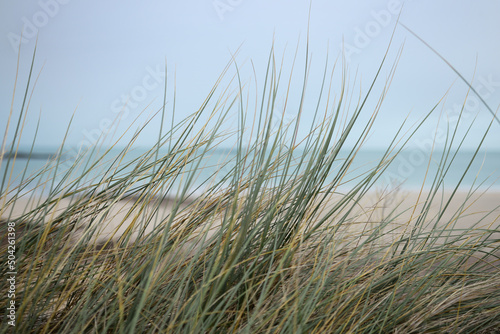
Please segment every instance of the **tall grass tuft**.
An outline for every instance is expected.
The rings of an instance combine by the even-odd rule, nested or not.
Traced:
[[[253,120],[237,65],[230,63],[197,111],[167,131],[161,130],[157,143],[144,153],[132,157],[134,142],[147,125],[141,126],[125,147],[97,145],[73,159],[66,158],[64,141],[56,158],[32,175],[15,173],[16,158],[32,87],[29,80],[18,121],[9,128],[15,131],[12,142],[4,142],[1,164],[2,263],[6,258],[8,221],[16,225],[16,311],[15,332],[20,333],[395,333],[491,333],[500,327],[500,246],[494,211],[481,214],[476,223],[464,229],[456,226],[477,189],[472,189],[458,210],[449,216],[459,183],[449,197],[441,194],[445,178],[463,139],[451,128],[444,152],[436,153],[439,169],[431,178],[431,188],[419,192],[418,203],[403,202],[380,215],[366,205],[366,198],[374,196],[375,183],[403,149],[420,125],[407,132],[402,123],[400,131],[369,171],[356,174],[352,167],[369,135],[395,69],[391,68],[376,110],[368,111],[366,106],[384,65],[385,58],[365,95],[351,96],[346,67],[342,67],[341,90],[333,92],[333,70],[326,65],[315,110],[305,110],[306,89],[310,67],[306,58],[299,106],[295,106],[298,116],[293,122],[275,124],[276,115],[284,115],[289,99],[291,80],[283,84],[284,70],[271,51]],[[227,161],[209,178],[202,172],[212,153],[230,140],[234,144]],[[14,330],[5,320],[9,298],[1,298],[2,334]],[[300,136],[301,118],[314,116],[308,136]],[[1,293],[8,290],[7,273],[12,270],[2,265]],[[222,125],[232,117],[238,119],[234,133],[227,133]],[[394,191],[376,198],[377,203],[398,198]],[[220,86],[233,65],[236,71],[227,87]],[[284,108],[279,103],[284,86]]]

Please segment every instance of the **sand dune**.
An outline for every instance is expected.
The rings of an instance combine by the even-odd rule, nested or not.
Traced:
[[[459,230],[473,228],[479,231],[483,229],[498,230],[489,237],[500,239],[500,193],[496,192],[477,193],[470,195],[465,192],[457,192],[451,197],[451,191],[438,194],[433,201],[429,204],[425,193],[399,191],[385,194],[380,192],[372,192],[362,197],[349,214],[349,219],[343,230],[346,234],[355,235],[368,232],[379,227],[384,218],[391,217],[391,222],[385,228],[386,233],[380,238],[380,242],[390,243],[403,234],[410,232],[418,221],[424,221],[419,231],[428,232],[435,226],[443,228]],[[73,216],[81,218],[77,225],[81,227],[73,238],[79,237],[82,231],[92,221],[99,223],[96,243],[102,243],[110,238],[116,240],[129,228],[137,230],[145,223],[145,233],[151,233],[159,222],[168,218],[172,211],[174,199],[163,200],[160,205],[143,205],[137,198],[109,202],[110,207],[104,210],[99,210],[95,207],[84,207]],[[37,207],[41,200],[35,201],[22,198],[16,200],[14,204],[4,205],[1,210],[1,220],[6,221],[18,218]],[[45,223],[52,221],[70,208],[78,207],[78,198],[54,201],[50,210],[41,214]],[[321,218],[343,198],[341,194],[332,194],[320,214],[313,219]],[[181,215],[196,214],[196,209],[187,206],[193,201],[186,201],[179,208],[176,218]],[[333,216],[329,217],[327,223],[332,224],[353,206],[351,202],[345,208],[336,212]],[[429,210],[421,211],[426,204],[430,206]],[[151,217],[150,221],[146,224],[143,217]],[[422,212],[426,212],[426,216],[422,218]],[[136,232],[131,240],[138,236]],[[216,221],[213,226],[218,226]]]

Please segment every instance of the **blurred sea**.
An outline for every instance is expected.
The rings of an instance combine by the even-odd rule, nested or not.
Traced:
[[[408,191],[420,189],[423,183],[425,188],[430,188],[436,176],[445,172],[444,181],[439,187],[446,189],[454,189],[458,184],[458,189],[467,191],[475,188],[484,189],[489,188],[495,191],[500,191],[500,151],[478,152],[473,161],[474,151],[468,151],[450,152],[447,157],[443,157],[443,152],[424,152],[420,150],[406,149],[398,154],[392,161],[384,172],[379,175],[373,186],[379,189],[400,187]],[[82,174],[85,165],[92,163],[94,159],[82,158],[79,169],[74,170],[71,176],[67,180],[63,177],[68,168],[76,159],[70,155],[61,156],[62,163],[55,169],[54,159],[58,159],[53,154],[58,150],[49,148],[38,152],[28,161],[26,154],[19,155],[15,162],[4,155],[0,170],[0,181],[4,182],[3,192],[8,182],[10,190],[19,185],[22,179],[27,180],[30,176],[34,176],[29,184],[24,188],[23,192],[33,188],[38,184],[38,188],[46,180],[48,175],[57,175],[53,186],[51,181],[45,183],[45,189],[66,183]],[[209,185],[222,180],[224,175],[230,172],[236,157],[236,152],[228,149],[214,149],[209,152],[200,160],[190,187],[194,195],[203,193]],[[345,174],[339,184],[338,190],[348,189],[368,175],[379,163],[385,151],[369,150],[360,150],[350,164],[348,173]],[[99,178],[102,173],[118,155],[121,150],[112,149],[101,164],[86,175],[85,179],[88,183]],[[135,167],[134,159],[145,153],[146,149],[134,148],[124,157],[119,166],[126,166],[119,174],[124,175]],[[341,151],[333,164],[328,177],[325,182],[332,182],[336,177],[349,152]],[[196,161],[188,164],[183,180],[195,169]],[[294,159],[298,160],[304,155],[303,151],[297,149],[294,153]],[[439,168],[439,164],[446,160],[446,168]],[[157,155],[161,158],[165,153],[160,150]],[[44,173],[39,172],[46,169]],[[53,167],[47,170],[49,166]]]

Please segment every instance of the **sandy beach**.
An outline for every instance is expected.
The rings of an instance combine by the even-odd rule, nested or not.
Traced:
[[[494,229],[499,231],[491,236],[500,238],[500,192],[478,192],[471,194],[461,191],[454,194],[448,191],[438,193],[432,202],[428,204],[427,192],[404,191],[385,193],[373,191],[363,196],[349,213],[350,221],[347,232],[357,234],[378,227],[385,218],[390,217],[391,221],[388,230],[392,231],[383,237],[384,242],[391,242],[402,233],[408,233],[417,221],[421,218],[427,223],[422,224],[425,231],[433,228],[436,223],[438,228],[457,229]],[[157,224],[170,216],[174,205],[175,199],[165,199],[159,204],[154,200],[155,205],[145,205],[135,197],[126,200],[110,201],[108,209],[102,210],[88,207],[82,210],[81,218],[77,225],[84,227],[89,224],[90,219],[100,223],[98,230],[96,244],[102,243],[109,239],[116,240],[128,229],[133,228],[138,229],[144,223],[141,218],[145,216],[151,218],[144,229],[146,233],[152,232]],[[21,198],[16,200],[14,204],[3,206],[1,212],[1,220],[6,221],[18,218],[35,208],[39,202]],[[55,220],[61,214],[67,211],[70,206],[74,207],[79,199],[65,199],[54,201],[51,209],[44,214],[44,223]],[[332,194],[323,206],[316,218],[321,218],[342,199],[342,194]],[[186,201],[180,205],[175,219],[181,216],[196,214],[196,208],[191,207],[192,201]],[[350,203],[327,220],[332,223],[352,207]],[[430,205],[425,217],[421,217],[421,211],[425,205]],[[216,221],[212,227],[218,226]]]

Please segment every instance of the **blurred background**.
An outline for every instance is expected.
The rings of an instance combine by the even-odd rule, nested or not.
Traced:
[[[221,73],[234,55],[251,100],[255,100],[255,91],[262,91],[268,57],[273,44],[278,64],[283,59],[284,82],[288,81],[297,49],[287,120],[296,117],[305,64],[306,42],[308,37],[311,67],[308,82],[308,98],[304,105],[304,123],[313,114],[328,55],[328,74],[336,63],[332,97],[338,96],[342,74],[342,66],[346,65],[353,106],[360,96],[366,93],[387,50],[388,56],[377,85],[366,107],[365,121],[375,108],[392,66],[397,63],[395,74],[366,147],[374,149],[384,148],[407,116],[409,125],[420,120],[442,100],[437,109],[408,146],[427,145],[437,132],[437,146],[443,143],[448,126],[454,127],[465,100],[468,88],[452,69],[425,45],[397,23],[398,19],[434,48],[468,80],[495,112],[500,102],[500,46],[498,42],[500,2],[487,0],[473,1],[329,1],[325,0],[303,1],[194,0],[186,1],[116,1],[41,0],[37,1],[0,1],[0,95],[2,103],[0,123],[4,129],[8,119],[16,75],[16,63],[19,55],[19,72],[13,118],[20,112],[32,55],[37,41],[34,80],[39,75],[29,106],[22,144],[31,144],[39,116],[41,121],[36,146],[48,150],[61,144],[73,112],[75,116],[66,142],[76,147],[87,145],[108,132],[123,133],[136,120],[132,128],[141,125],[162,107],[165,69],[167,64],[167,129],[170,125],[174,85],[176,92],[175,120],[181,120],[198,109]],[[464,146],[471,149],[476,147],[493,117],[474,94],[470,93],[463,112],[466,129],[475,120]],[[153,122],[135,144],[145,147],[153,145],[158,138],[159,122]],[[488,150],[497,150],[499,124],[495,122],[482,147]],[[224,83],[228,83],[237,70],[231,65]],[[111,124],[119,114],[119,127]],[[248,113],[254,110],[251,102]],[[342,49],[346,58],[342,62]]]

